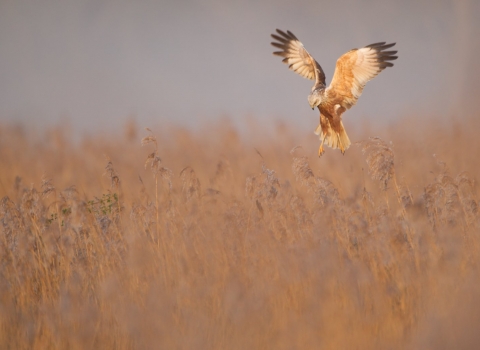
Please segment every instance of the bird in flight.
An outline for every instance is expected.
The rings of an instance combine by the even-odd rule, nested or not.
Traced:
[[[307,51],[304,46],[291,31],[283,32],[277,28],[276,33],[271,35],[276,41],[270,44],[282,50],[273,54],[285,58],[281,61],[288,65],[290,69],[307,79],[316,80],[307,101],[314,110],[317,106],[320,112],[320,122],[314,133],[322,140],[317,154],[321,156],[324,152],[324,144],[334,149],[340,149],[343,155],[351,143],[342,123],[342,114],[356,103],[361,94],[366,83],[387,67],[392,67],[393,63],[389,62],[397,59],[396,51],[385,51],[395,45],[395,43],[387,44],[383,42],[371,44],[359,49],[353,49],[343,55],[337,60],[334,75],[329,87],[326,88],[325,75],[320,65]]]

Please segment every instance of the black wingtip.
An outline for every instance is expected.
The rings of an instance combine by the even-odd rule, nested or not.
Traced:
[[[288,40],[298,40],[294,34],[290,31],[288,30],[285,32],[277,28],[276,31],[279,34],[283,37]]]
[[[382,51],[383,51],[396,45],[396,43],[385,44],[387,43],[385,42],[378,42],[365,46],[367,47]]]
[[[289,41],[283,37],[281,37],[275,34],[271,34],[271,37],[276,40],[282,43],[286,43]]]
[[[297,40],[299,40],[297,38],[291,31],[287,30],[287,32],[290,36],[292,39]]]
[[[287,46],[284,44],[275,42],[271,42],[271,45],[277,48],[279,48],[283,50],[288,50],[288,46]]]

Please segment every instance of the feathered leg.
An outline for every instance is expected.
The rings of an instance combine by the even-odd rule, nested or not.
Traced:
[[[323,138],[321,142],[321,144],[318,150],[318,156],[321,157],[325,152],[323,145],[324,143],[325,138]]]
[[[318,157],[322,156],[325,152],[324,145],[328,146],[334,149],[340,149],[343,155],[349,147],[351,143],[346,133],[341,120],[336,124],[334,124],[334,128],[327,118],[321,115],[320,123],[314,133],[319,136],[321,142],[320,146],[318,150]]]
[[[318,150],[318,156],[320,157],[325,153],[324,144],[325,140],[329,138],[327,136],[330,132],[330,127],[328,119],[321,113],[320,112],[320,117],[319,124],[315,130],[315,134],[319,136],[321,143]]]
[[[317,127],[314,133],[320,137],[321,142],[320,146],[318,150],[318,156],[321,157],[325,152],[325,150],[323,146],[325,141],[326,137],[324,130],[326,130],[325,124],[322,128],[322,118],[321,121],[319,125]]]

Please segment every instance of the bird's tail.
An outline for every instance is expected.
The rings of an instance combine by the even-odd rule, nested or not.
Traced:
[[[319,135],[320,140],[326,145],[334,149],[340,149],[343,154],[349,147],[351,143],[341,121],[338,126],[334,130],[329,122],[325,123],[325,130],[321,129],[323,128],[319,124],[315,131],[315,135]]]

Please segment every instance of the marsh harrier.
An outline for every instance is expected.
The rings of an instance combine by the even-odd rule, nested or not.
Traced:
[[[314,133],[320,136],[321,144],[318,151],[320,157],[324,152],[323,144],[335,149],[340,149],[342,154],[347,150],[351,143],[342,123],[342,114],[356,103],[361,94],[366,83],[377,75],[384,69],[394,65],[390,61],[397,60],[396,51],[385,51],[395,45],[395,43],[389,44],[382,42],[371,44],[359,49],[353,49],[343,55],[337,60],[334,75],[329,87],[326,87],[325,75],[321,67],[317,62],[307,51],[302,44],[291,31],[284,32],[278,29],[277,34],[270,35],[277,41],[270,44],[282,50],[273,53],[284,58],[282,62],[286,63],[290,69],[304,77],[316,81],[308,98],[308,102],[312,108],[318,107],[320,114],[320,122]]]

